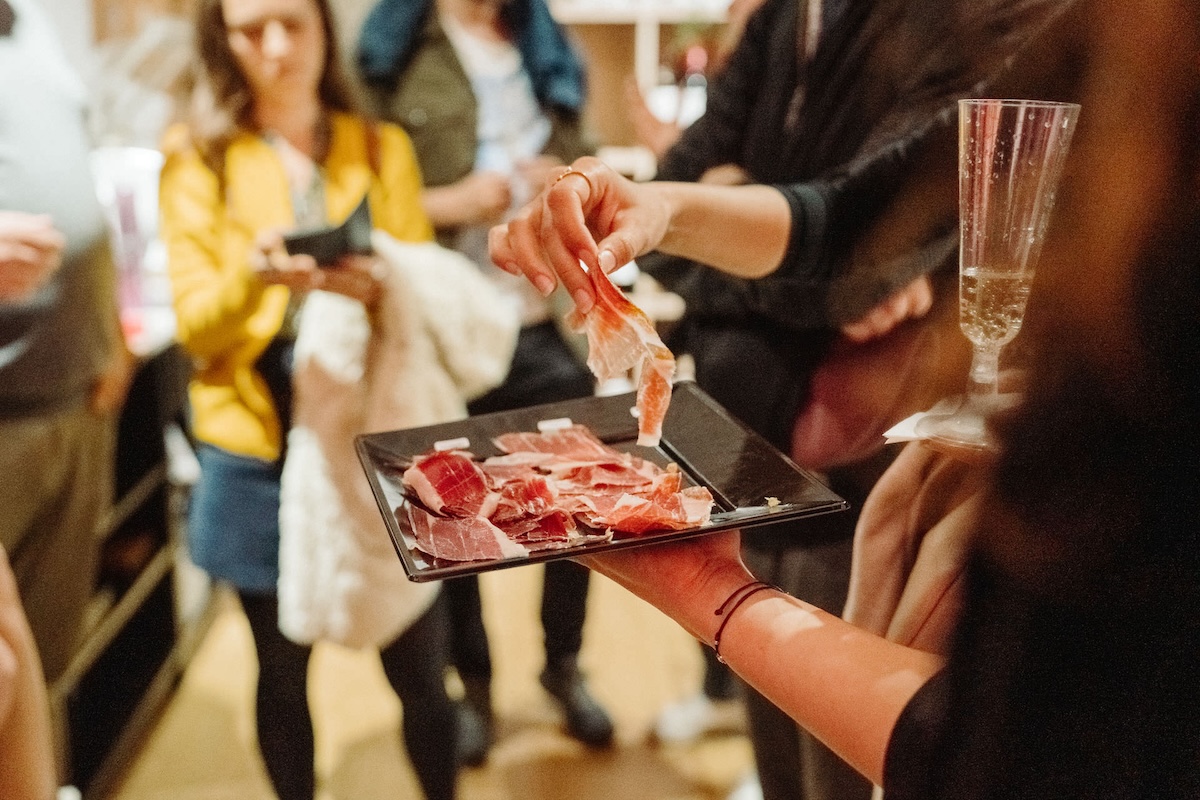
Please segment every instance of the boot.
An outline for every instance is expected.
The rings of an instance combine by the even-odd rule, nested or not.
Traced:
[[[459,763],[468,766],[480,766],[485,762],[489,748],[493,740],[493,719],[491,702],[490,681],[485,678],[463,678],[464,697],[456,703],[456,712],[458,724],[458,745],[457,750]]]
[[[612,722],[608,714],[591,695],[574,656],[547,665],[541,674],[540,681],[545,689],[556,699],[564,712],[567,730],[571,736],[590,747],[605,748],[612,744],[614,731]]]

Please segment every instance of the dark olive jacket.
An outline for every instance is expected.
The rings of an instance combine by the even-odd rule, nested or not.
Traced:
[[[473,171],[477,146],[477,106],[470,82],[445,31],[440,24],[434,3],[428,3],[422,15],[412,18],[418,26],[409,39],[409,46],[395,55],[394,70],[369,73],[362,49],[359,59],[366,85],[378,115],[405,128],[413,141],[426,185],[433,187],[454,183]],[[594,150],[583,124],[581,108],[553,98],[571,94],[541,89],[535,79],[535,91],[552,125],[552,132],[544,152],[567,163]],[[576,82],[564,77],[550,85],[577,85],[582,93],[581,75]],[[369,17],[360,48],[368,43]],[[523,55],[529,69],[529,58]]]

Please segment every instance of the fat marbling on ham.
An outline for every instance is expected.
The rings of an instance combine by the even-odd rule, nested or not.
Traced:
[[[396,510],[398,518],[406,518],[419,550],[435,558],[460,562],[518,557],[542,550],[571,547],[587,542],[608,540],[617,534],[640,534],[660,530],[684,530],[708,523],[714,499],[704,486],[682,487],[682,474],[673,463],[665,470],[654,463],[607,446],[583,425],[539,433],[511,433],[496,437],[495,444],[504,454],[479,461],[466,450],[435,451],[416,457],[401,478],[410,501]]]
[[[415,491],[425,505],[433,512],[453,517],[476,516],[489,517],[499,501],[499,496],[493,491],[487,477],[475,462],[470,454],[454,450],[435,452],[423,457],[403,474],[403,483]]]

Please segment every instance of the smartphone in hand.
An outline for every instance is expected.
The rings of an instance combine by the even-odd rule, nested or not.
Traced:
[[[341,256],[351,254],[369,254],[373,252],[370,240],[372,224],[367,198],[365,195],[353,212],[339,225],[300,229],[282,236],[286,251],[291,255],[306,254],[312,256],[320,267],[327,268],[334,267]]]

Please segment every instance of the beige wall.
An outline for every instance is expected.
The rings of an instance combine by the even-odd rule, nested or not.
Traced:
[[[168,15],[186,15],[192,6],[188,0],[91,0],[91,17],[93,21],[95,41],[133,37],[147,21],[155,16]],[[75,0],[56,0],[56,2],[71,2]]]
[[[587,61],[590,93],[586,115],[588,123],[603,145],[629,145],[634,143],[634,134],[626,112],[623,94],[625,80],[633,74],[635,61],[635,29],[632,23],[615,22],[603,24],[569,24],[568,29]],[[187,15],[191,6],[190,0],[45,0],[57,6],[80,5],[80,13],[63,17],[72,20],[74,38],[83,41],[88,24],[94,24],[95,40],[130,37],[150,18],[164,14]],[[331,0],[337,21],[339,45],[346,59],[352,58],[359,30],[375,0]],[[672,26],[664,23],[661,33],[661,49],[665,53]]]

